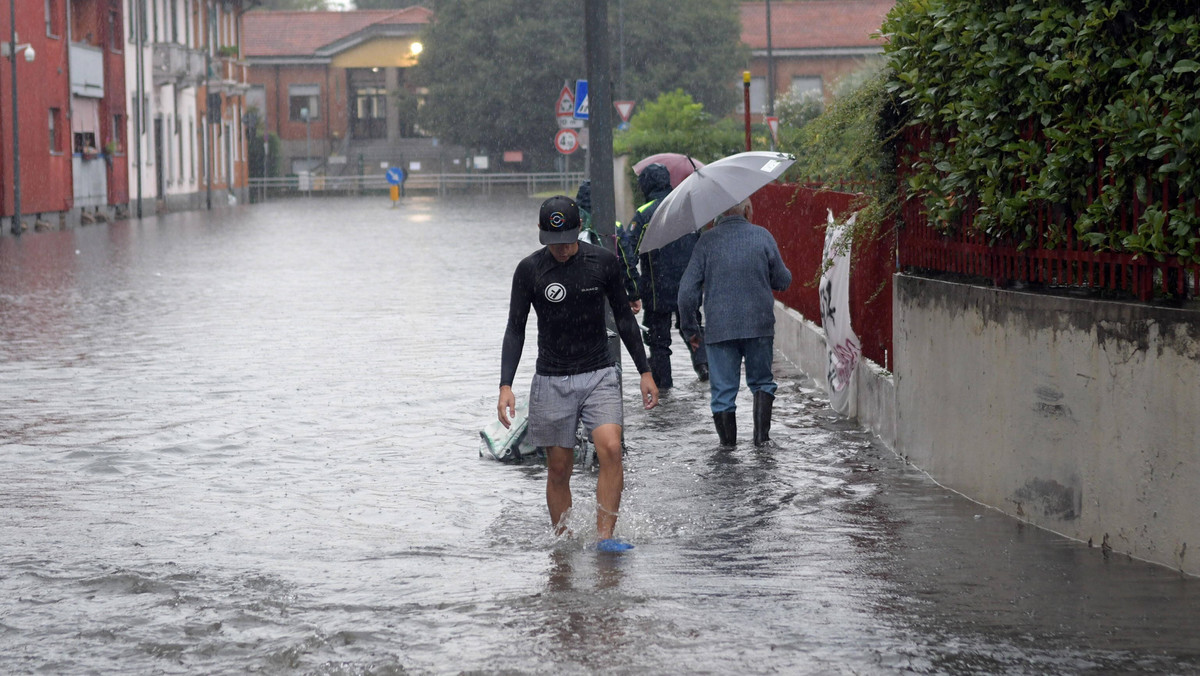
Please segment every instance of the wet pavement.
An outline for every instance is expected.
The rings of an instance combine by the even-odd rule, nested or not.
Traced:
[[[504,465],[480,458],[478,432],[493,416],[511,270],[536,245],[535,198],[406,198],[397,210],[384,198],[297,200],[0,238],[0,673],[564,673],[1033,674],[1200,673],[1200,590],[1196,579],[1039,531],[943,490],[830,409],[820,389],[780,356],[774,449],[757,450],[749,442],[749,398],[741,395],[741,444],[731,453],[717,449],[704,386],[694,380],[682,348],[674,357],[677,384],[658,409],[644,413],[628,385],[626,490],[617,532],[637,548],[618,556],[592,551],[595,474],[581,470],[575,477],[574,539],[553,538],[544,507],[544,466]],[[534,361],[533,320],[516,390],[522,399]]]

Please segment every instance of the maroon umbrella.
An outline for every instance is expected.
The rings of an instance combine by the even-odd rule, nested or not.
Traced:
[[[659,153],[647,157],[636,163],[633,167],[635,174],[639,175],[648,165],[656,163],[664,165],[670,173],[670,183],[673,188],[677,187],[686,177],[692,174],[695,168],[705,167],[704,163],[683,154],[675,153]]]

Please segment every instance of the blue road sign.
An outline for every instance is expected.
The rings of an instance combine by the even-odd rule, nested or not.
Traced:
[[[588,80],[577,80],[575,90],[575,103],[574,118],[586,120],[589,119],[588,110],[589,112],[588,95]]]
[[[389,184],[394,185],[399,185],[403,183],[405,179],[405,174],[402,168],[398,167],[389,167],[386,172],[386,179]]]

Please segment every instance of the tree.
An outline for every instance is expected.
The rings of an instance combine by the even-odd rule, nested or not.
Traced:
[[[741,28],[738,3],[725,0],[620,0],[619,9],[624,21],[614,20],[611,36],[613,41],[614,95],[646,102],[665,92],[680,88],[690,95],[715,117],[723,117],[731,112],[740,99],[739,76],[750,59],[748,50],[741,42]],[[620,54],[622,44],[624,53],[624,79],[621,81]],[[609,1],[610,9],[619,4]]]
[[[557,127],[552,107],[563,84],[585,76],[583,21],[583,4],[577,0],[439,0],[433,5],[436,15],[424,38],[425,48],[415,76],[428,92],[421,116],[421,127],[455,144],[491,152],[520,148],[536,166],[547,166],[556,154],[551,141]],[[623,88],[630,99],[648,101],[663,92],[681,88],[718,116],[728,112],[736,100],[735,83],[746,58],[740,43],[740,24],[733,0],[676,0],[670,3],[645,0],[622,0],[621,7],[610,1],[614,93],[621,97],[620,43],[625,43]],[[625,21],[617,20],[619,8]]]

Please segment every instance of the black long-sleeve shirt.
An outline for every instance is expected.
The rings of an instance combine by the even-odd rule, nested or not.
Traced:
[[[560,264],[545,247],[520,261],[513,276],[509,315],[502,348],[501,386],[512,384],[524,345],[526,323],[531,306],[538,316],[538,354],[535,370],[538,375],[559,376],[589,372],[614,365],[609,351],[604,308],[605,299],[613,312],[619,334],[639,373],[650,371],[636,320],[630,308],[616,255],[604,248],[581,242],[577,254]]]

